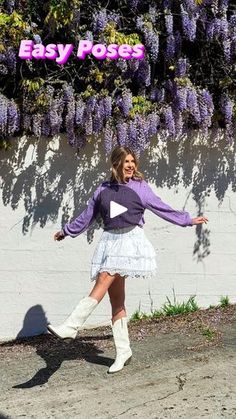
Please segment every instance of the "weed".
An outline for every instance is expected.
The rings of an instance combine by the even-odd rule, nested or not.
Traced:
[[[220,301],[220,305],[221,307],[225,307],[230,305],[229,298],[228,296],[221,296]]]
[[[206,337],[206,338],[210,340],[214,338],[215,336],[215,331],[208,326],[201,325],[200,327],[202,335]]]
[[[199,309],[199,308],[195,300],[195,296],[190,296],[190,297],[187,302],[184,302],[180,303],[176,301],[176,296],[173,288],[174,301],[172,304],[170,300],[167,296],[167,301],[168,302],[163,305],[162,310],[163,314],[168,316],[172,315],[183,314],[195,311]]]
[[[130,319],[130,321],[136,321],[150,318],[152,316],[150,315],[149,315],[140,311],[141,310],[136,310],[133,314]]]

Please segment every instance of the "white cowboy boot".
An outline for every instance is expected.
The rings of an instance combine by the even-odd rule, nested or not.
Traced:
[[[108,371],[108,373],[114,373],[119,371],[123,369],[124,365],[128,365],[130,361],[132,356],[132,352],[130,348],[130,344],[129,339],[127,323],[127,317],[123,317],[123,318],[116,320],[114,324],[112,325],[112,329],[116,350],[116,357],[115,361],[111,366]]]
[[[86,320],[98,304],[97,300],[89,296],[82,299],[75,308],[65,321],[60,325],[55,327],[49,324],[47,328],[51,333],[58,337],[62,339],[66,339],[68,338],[75,339],[79,328],[83,325]]]

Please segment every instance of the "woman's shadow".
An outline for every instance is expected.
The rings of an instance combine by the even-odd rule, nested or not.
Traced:
[[[98,336],[88,336],[68,341],[60,340],[49,334],[42,334],[38,336],[25,338],[21,338],[32,332],[32,324],[35,320],[37,323],[37,329],[43,333],[47,331],[46,327],[48,323],[45,313],[41,305],[36,305],[29,309],[25,316],[23,327],[17,336],[17,341],[9,342],[1,345],[6,346],[18,344],[22,345],[31,346],[36,349],[36,354],[43,359],[46,365],[45,367],[40,368],[32,378],[25,382],[13,386],[12,388],[31,388],[37,386],[41,386],[47,383],[50,378],[60,367],[63,361],[70,360],[77,360],[84,359],[95,364],[110,366],[114,360],[97,355],[103,353],[103,351],[97,348],[96,344],[92,341],[97,341],[111,338],[110,334]]]

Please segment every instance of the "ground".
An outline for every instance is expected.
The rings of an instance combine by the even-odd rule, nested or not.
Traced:
[[[81,331],[77,339],[69,344],[48,335],[44,335],[0,344],[0,418],[114,418],[174,418],[212,418],[236,418],[236,304],[223,308],[219,307],[188,314],[152,320],[145,320],[129,323],[130,338],[132,343],[133,356],[131,364],[125,367],[121,372],[110,375],[106,372],[114,357],[114,346],[110,328],[106,327]]]

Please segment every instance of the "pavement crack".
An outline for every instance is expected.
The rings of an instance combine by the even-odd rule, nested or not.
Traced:
[[[174,391],[162,397],[149,400],[144,402],[131,407],[127,409],[119,414],[114,417],[116,417],[124,415],[128,412],[134,409],[138,408],[143,407],[148,404],[154,402],[163,400],[179,392],[179,388],[177,391]]]
[[[186,375],[186,373],[180,373],[180,374],[176,376],[178,383],[179,392],[181,390],[183,390],[183,388],[187,380]]]

